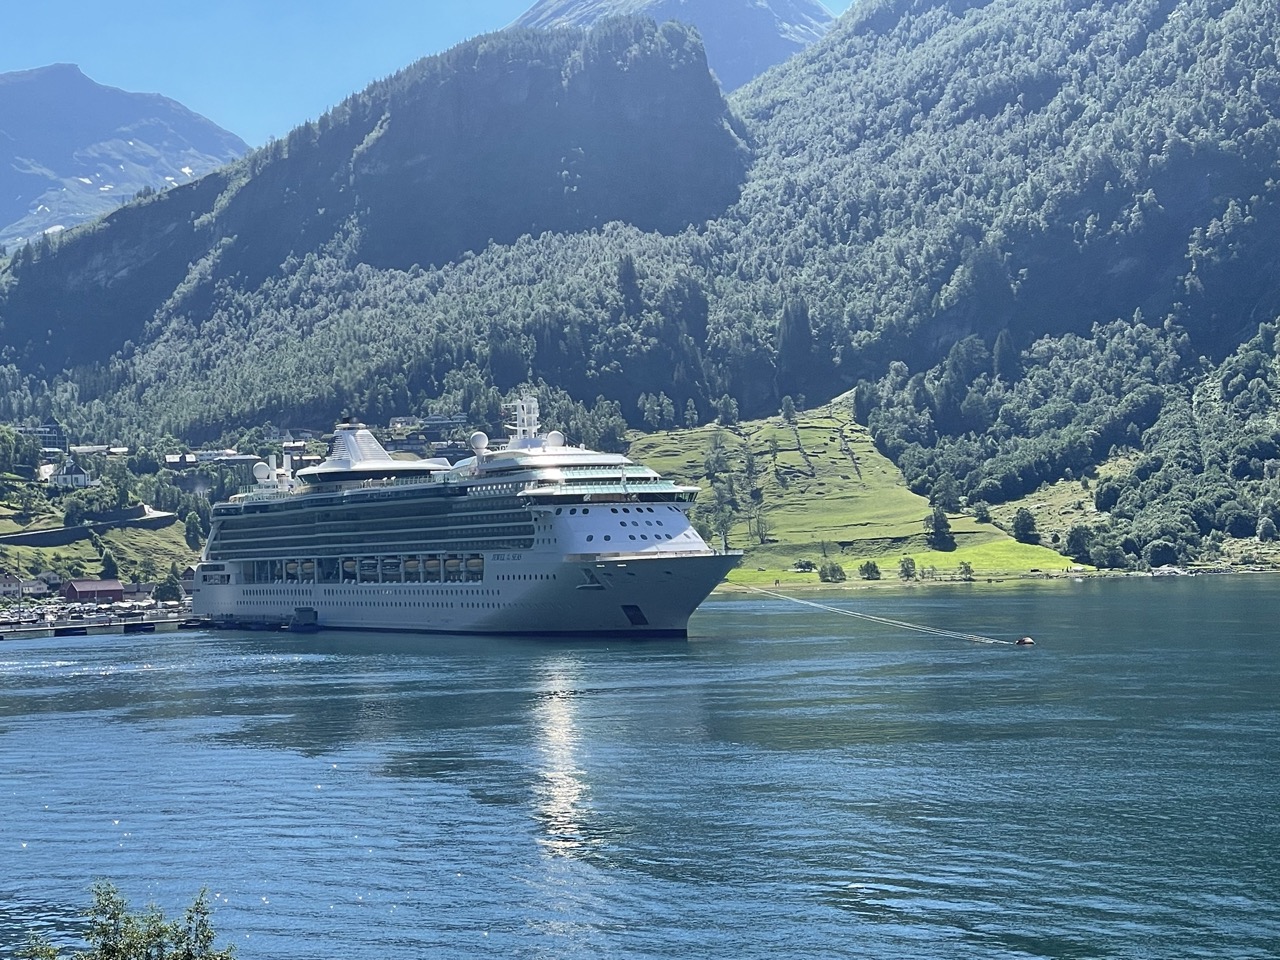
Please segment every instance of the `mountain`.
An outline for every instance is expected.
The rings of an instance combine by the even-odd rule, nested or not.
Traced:
[[[11,246],[50,230],[64,229],[113,210],[142,190],[158,190],[192,181],[248,152],[245,142],[174,101],[158,95],[131,93],[95,83],[72,64],[57,64],[37,69],[0,74],[0,245]]]
[[[722,212],[738,195],[749,154],[690,27],[626,18],[606,21],[587,31],[510,31],[477,39],[436,57],[428,58],[348,99],[313,123],[194,183],[174,188],[119,210],[92,226],[16,251],[0,306],[8,358],[27,369],[79,367],[150,339],[155,316],[203,324],[233,291],[248,292],[309,258],[307,273],[322,251],[380,269],[410,269],[446,263],[531,234],[587,230],[613,220],[627,220],[644,229],[670,234]],[[223,327],[208,323],[205,336]]]
[[[639,19],[603,20],[589,31],[504,31],[412,67],[234,166],[18,252],[0,272],[0,417],[60,417],[77,435],[218,437],[236,423],[325,423],[343,412],[379,421],[399,412],[460,412],[497,426],[504,394],[538,389],[548,417],[584,443],[615,442],[626,426],[755,417],[853,392],[855,412],[916,491],[948,505],[1006,503],[1058,478],[1093,484],[1097,522],[1069,535],[1072,555],[1108,566],[1213,553],[1225,538],[1272,532],[1280,517],[1280,72],[1271,38],[1280,33],[1280,7],[1262,0],[868,0],[855,6],[820,40],[723,101],[691,29]]]
[[[606,17],[618,15],[642,15],[660,22],[674,20],[695,25],[702,36],[710,65],[726,91],[732,91],[824,36],[834,18],[818,0],[539,0],[512,25],[525,28],[587,27]]]

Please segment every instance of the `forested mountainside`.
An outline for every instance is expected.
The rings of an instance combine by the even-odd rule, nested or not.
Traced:
[[[257,326],[271,284],[304,282],[325,250],[342,258],[341,270],[414,268],[419,272],[527,234],[583,230],[619,219],[663,234],[720,213],[737,197],[749,155],[690,27],[619,18],[585,31],[510,31],[477,39],[414,65],[346,100],[328,114],[192,185],[152,196],[83,229],[14,252],[0,301],[6,356],[22,370],[78,368],[145,345],[170,322],[195,325],[199,340],[215,347],[227,330],[221,317],[246,295],[254,304],[235,326]],[[74,382],[110,396],[115,386],[80,370]],[[296,347],[296,336],[277,346]]]
[[[461,410],[494,419],[500,394],[534,381],[578,440],[616,437],[623,417],[635,425],[775,412],[784,398],[828,399],[856,386],[857,411],[916,488],[946,503],[1007,500],[1058,476],[1086,474],[1113,454],[1133,460],[1131,474],[1095,490],[1107,521],[1076,536],[1072,551],[1106,564],[1211,550],[1215,538],[1276,522],[1276,317],[1280,313],[1275,156],[1280,155],[1280,77],[1274,45],[1280,10],[1263,0],[933,0],[869,0],[852,8],[822,40],[731,97],[732,115],[708,92],[701,130],[717,149],[689,155],[663,184],[683,198],[658,225],[641,208],[596,210],[604,224],[531,218],[482,249],[463,241],[484,204],[464,223],[428,218],[452,243],[397,244],[395,228],[429,199],[409,194],[381,220],[357,201],[366,169],[386,188],[432,171],[376,152],[399,122],[396,78],[231,170],[117,213],[96,228],[15,257],[0,310],[10,351],[5,416],[59,415],[75,430],[138,436],[143,426],[202,439],[241,422],[318,422],[351,410],[375,420],[400,412]],[[578,50],[624,90],[696,75],[702,50],[681,28],[614,20],[604,33],[513,34],[459,50],[499,49],[504,78],[549,44]],[[103,311],[114,323],[89,349],[68,352],[61,332]],[[635,112],[592,81],[614,122]],[[618,164],[650,162],[651,140],[623,151]],[[507,199],[502,171],[486,168],[492,195]],[[326,137],[346,137],[346,153],[323,154]],[[59,349],[86,365],[62,375]],[[741,181],[743,140],[755,154]],[[317,163],[288,165],[312,149]]]
[[[196,179],[247,153],[243,140],[172,100],[156,94],[132,93],[96,84],[72,64],[57,64],[37,69],[0,74],[0,245],[12,247],[51,229],[65,229],[113,210],[141,191],[159,190]]]
[[[539,0],[512,25],[531,28],[589,27],[605,17],[620,15],[643,15],[660,23],[671,19],[696,26],[704,42],[710,65],[725,90],[734,90],[823,36],[834,19],[819,0]]]

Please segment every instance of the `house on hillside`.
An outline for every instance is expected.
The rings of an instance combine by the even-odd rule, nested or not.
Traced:
[[[0,599],[16,599],[21,597],[22,593],[22,580],[11,573],[6,571],[0,574]]]
[[[222,464],[231,466],[256,463],[259,458],[254,454],[241,454],[233,449],[225,450],[201,450],[179,454],[165,454],[164,461],[166,468],[176,471],[184,470],[206,464]]]
[[[76,579],[64,581],[61,594],[68,602],[82,602],[109,603],[118,602],[123,599],[123,584],[117,579]]]
[[[19,433],[36,437],[41,444],[43,450],[49,452],[62,452],[68,450],[68,440],[60,424],[53,422],[37,426],[17,426],[13,428]]]
[[[52,594],[49,584],[38,577],[36,578],[22,581],[21,588],[21,593],[24,598],[41,598],[46,597]]]
[[[89,473],[73,459],[69,457],[55,470],[48,477],[48,482],[52,485],[64,489],[82,489],[92,485],[93,481]]]
[[[126,601],[139,602],[150,600],[157,585],[155,582],[142,582],[138,583],[123,583],[122,599]]]

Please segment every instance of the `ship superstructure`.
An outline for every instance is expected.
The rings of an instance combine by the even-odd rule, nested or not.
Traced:
[[[211,533],[195,577],[193,609],[197,615],[233,623],[283,623],[300,617],[323,628],[489,633],[685,635],[689,616],[741,556],[710,549],[687,518],[698,488],[669,481],[625,456],[569,446],[560,431],[539,432],[537,400],[526,398],[516,405],[509,441],[493,448],[483,432],[471,436],[472,455],[460,461],[393,459],[363,424],[340,424],[325,462],[296,472],[257,464],[255,486],[213,507]]]

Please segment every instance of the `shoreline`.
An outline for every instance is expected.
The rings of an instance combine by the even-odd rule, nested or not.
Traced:
[[[1254,565],[1249,567],[1216,566],[1211,568],[1176,568],[1153,571],[1118,571],[1093,569],[1052,571],[1004,572],[964,579],[955,576],[903,579],[893,576],[883,576],[878,580],[866,580],[856,576],[833,582],[822,582],[815,574],[797,574],[752,582],[734,581],[727,578],[714,588],[712,595],[798,590],[807,592],[900,589],[926,589],[937,586],[969,585],[979,587],[1076,582],[1091,580],[1144,578],[1152,579],[1215,576],[1275,575],[1280,572],[1274,567]]]

